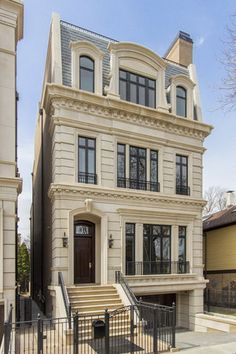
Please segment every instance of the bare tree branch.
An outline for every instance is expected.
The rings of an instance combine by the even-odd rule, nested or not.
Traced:
[[[225,209],[227,204],[226,194],[226,190],[225,189],[218,186],[211,186],[205,191],[204,198],[205,199],[207,200],[207,203],[205,207],[204,206],[203,214],[206,215],[211,214],[218,211]]]

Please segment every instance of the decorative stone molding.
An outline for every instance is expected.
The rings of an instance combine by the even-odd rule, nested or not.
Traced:
[[[56,184],[52,183],[49,188],[48,195],[50,199],[58,199],[66,197],[68,200],[71,196],[72,199],[79,196],[82,198],[97,199],[101,200],[102,199],[112,201],[110,200],[117,201],[130,201],[146,203],[149,205],[152,203],[152,206],[171,205],[181,205],[197,207],[201,207],[201,208],[205,205],[205,201],[201,199],[186,198],[186,196],[172,196],[164,195],[153,193],[149,193],[146,191],[139,191],[131,190],[133,191],[126,190],[125,192],[117,189],[111,189],[90,185],[86,186],[78,185],[72,185]]]
[[[1,187],[5,186],[10,187],[8,186],[13,187],[17,189],[17,193],[20,194],[22,191],[22,179],[20,178],[14,177],[16,178],[8,178],[0,177],[0,183]]]
[[[14,0],[10,1],[6,0],[1,0],[0,9],[0,23],[16,28],[16,37],[17,41],[23,38],[23,14],[24,8],[23,4],[21,0]]]
[[[212,126],[199,122],[188,119],[179,118],[175,115],[169,113],[167,114],[142,106],[134,105],[128,102],[119,100],[114,100],[83,92],[68,87],[58,86],[60,85],[47,84],[45,89],[44,98],[44,107],[50,116],[59,114],[60,109],[64,109],[91,114],[105,118],[129,122],[154,129],[170,132],[176,134],[194,137],[203,141],[210,133],[213,128]]]
[[[106,91],[108,97],[113,98],[119,98],[119,69],[121,68],[125,70],[133,72],[139,75],[145,76],[150,78],[156,81],[156,107],[166,112],[168,111],[168,107],[166,99],[165,90],[165,72],[166,64],[164,60],[152,51],[142,46],[133,43],[123,42],[119,42],[115,43],[111,42],[108,47],[110,51],[110,65],[111,69],[110,74],[110,84]]]
[[[86,199],[85,201],[85,205],[87,212],[91,212],[90,213],[92,212],[93,204],[93,200],[91,199]]]
[[[170,93],[170,94],[172,113],[176,115],[176,90],[177,86],[181,86],[182,87],[186,90],[187,94],[187,117],[185,118],[192,119],[193,119],[193,111],[194,107],[193,100],[193,91],[195,84],[192,80],[187,77],[183,75],[176,75],[171,78]]]
[[[104,53],[93,44],[91,42],[83,41],[70,42],[70,47],[72,51],[72,65],[71,63],[72,71],[72,87],[79,88],[80,78],[80,63],[79,61],[80,57],[84,55],[89,57],[94,60],[94,93],[99,95],[103,95],[102,78],[102,62]]]

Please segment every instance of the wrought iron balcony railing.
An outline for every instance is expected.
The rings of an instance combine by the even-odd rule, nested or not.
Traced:
[[[140,190],[144,190],[158,192],[160,191],[160,183],[158,182],[152,182],[143,180],[139,180],[128,178],[124,178],[118,177],[117,182],[117,187],[133,189]]]
[[[145,261],[143,262],[126,262],[126,275],[149,275],[154,274],[152,275],[159,274],[184,274],[189,273],[189,261],[184,261],[186,262],[180,261]]]
[[[184,195],[188,195],[189,197],[190,193],[190,187],[182,185],[176,185],[176,194]]]
[[[86,173],[79,172],[78,178],[78,182],[82,183],[93,184],[97,184],[97,176],[96,174]]]

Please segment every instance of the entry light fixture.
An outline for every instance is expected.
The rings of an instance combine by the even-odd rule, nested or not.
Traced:
[[[114,243],[114,240],[111,233],[110,236],[108,240],[109,249],[110,248],[112,248]]]
[[[66,236],[66,232],[64,232],[64,235],[62,239],[63,243],[63,247],[66,247],[64,248],[68,247],[68,237]]]

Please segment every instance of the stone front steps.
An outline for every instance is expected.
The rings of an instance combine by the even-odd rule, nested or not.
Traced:
[[[92,324],[94,320],[99,319],[104,320],[104,316],[106,308],[110,312],[123,308],[124,305],[116,288],[111,285],[93,285],[89,286],[85,285],[86,286],[75,286],[67,288],[70,304],[71,304],[72,314],[79,313],[78,322],[79,332],[83,340],[92,338]],[[123,312],[115,316],[110,318],[110,335],[113,336],[128,334],[130,333],[130,321],[129,312]]]
[[[72,310],[72,313],[76,313],[78,311],[79,314],[86,315],[93,315],[104,314],[105,310],[108,309],[108,311],[113,311],[124,306],[116,289],[116,288],[111,285],[104,286],[94,285],[89,286],[78,286],[68,287],[67,289]]]

